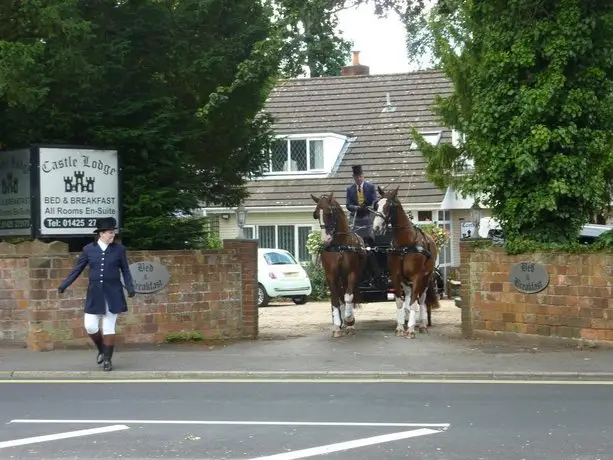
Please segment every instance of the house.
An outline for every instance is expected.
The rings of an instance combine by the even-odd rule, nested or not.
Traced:
[[[425,161],[410,136],[409,126],[413,125],[432,144],[454,141],[455,133],[438,123],[430,109],[436,95],[449,95],[452,91],[452,83],[439,71],[422,71],[398,74],[370,75],[368,66],[360,65],[358,53],[354,52],[353,64],[343,68],[340,76],[281,80],[270,94],[264,109],[276,118],[275,131],[280,141],[270,154],[270,162],[264,175],[248,183],[249,196],[244,204],[247,210],[245,236],[258,239],[260,246],[287,249],[302,261],[310,259],[306,249],[306,241],[311,230],[319,231],[318,222],[312,217],[315,205],[310,196],[332,192],[344,204],[346,187],[352,183],[352,165],[362,165],[366,180],[383,187],[398,186],[404,209],[411,211],[417,223],[436,222],[450,232],[452,244],[443,251],[439,258],[440,267],[459,266],[459,241],[463,222],[470,222],[472,199],[463,200],[450,190],[441,190],[425,179]],[[206,207],[207,215],[219,215],[220,238],[234,238],[237,234],[236,210],[217,207]]]

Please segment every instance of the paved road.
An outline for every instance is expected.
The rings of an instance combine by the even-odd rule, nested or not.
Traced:
[[[613,387],[604,385],[575,385],[444,383],[119,383],[0,383],[0,459],[177,459],[286,460],[306,458],[339,460],[372,459],[477,460],[482,459],[613,460],[613,438],[609,432],[613,422]],[[58,434],[84,430],[79,437],[58,439]],[[24,440],[21,446],[19,439],[50,435],[53,439]],[[21,423],[20,420],[43,420],[39,423]],[[375,426],[394,422],[398,426]],[[323,457],[327,448],[334,452]],[[342,422],[338,426],[323,422]],[[198,424],[192,421],[212,422]]]

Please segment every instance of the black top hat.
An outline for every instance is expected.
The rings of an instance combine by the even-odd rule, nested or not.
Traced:
[[[115,218],[111,217],[106,217],[108,218],[103,218],[97,219],[96,224],[96,228],[93,233],[96,233],[104,231],[116,229],[116,222]]]
[[[355,176],[359,176],[363,174],[362,167],[359,165],[355,165],[357,166],[352,166],[353,174]]]

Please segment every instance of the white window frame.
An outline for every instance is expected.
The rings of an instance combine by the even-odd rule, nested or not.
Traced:
[[[299,262],[301,262],[299,259],[299,228],[307,228],[311,231],[313,231],[313,226],[308,224],[303,224],[290,223],[286,224],[262,224],[245,226],[245,227],[250,227],[254,229],[254,239],[259,240],[259,226],[268,227],[275,227],[275,238],[274,249],[278,249],[279,244],[278,240],[279,236],[278,228],[281,226],[294,226],[294,252],[290,251]]]
[[[253,238],[256,239],[257,239],[257,233],[256,235],[257,230],[255,225],[244,225],[243,229],[245,230],[247,229],[251,229],[253,233]]]
[[[429,143],[434,146],[438,145],[442,137],[442,130],[433,130],[431,131],[425,131],[419,132],[425,139]],[[416,142],[412,139],[409,149],[412,150],[418,150],[419,148]]]
[[[323,137],[319,136],[276,136],[276,140],[285,140],[287,144],[287,161],[291,163],[291,141],[306,141],[306,170],[272,171],[272,158],[273,152],[269,150],[268,170],[262,174],[269,176],[299,175],[320,174],[325,173],[325,141]],[[321,168],[313,169],[310,168],[310,141],[318,141],[322,143],[323,157],[323,164]]]

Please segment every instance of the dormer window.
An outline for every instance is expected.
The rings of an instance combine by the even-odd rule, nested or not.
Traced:
[[[341,156],[347,149],[353,140],[344,135],[328,132],[321,133],[279,134],[270,149],[269,160],[265,165],[262,179],[287,178],[297,179],[306,178],[325,178],[334,170]]]
[[[271,153],[269,171],[273,173],[285,172],[290,173],[320,172],[324,170],[324,144],[323,139],[300,139],[290,138],[288,139],[279,139],[273,147]]]
[[[429,131],[427,132],[420,132],[424,139],[426,141],[432,145],[437,146],[441,139],[442,135],[442,131]],[[412,141],[410,146],[410,150],[417,150],[418,146],[416,142]]]

